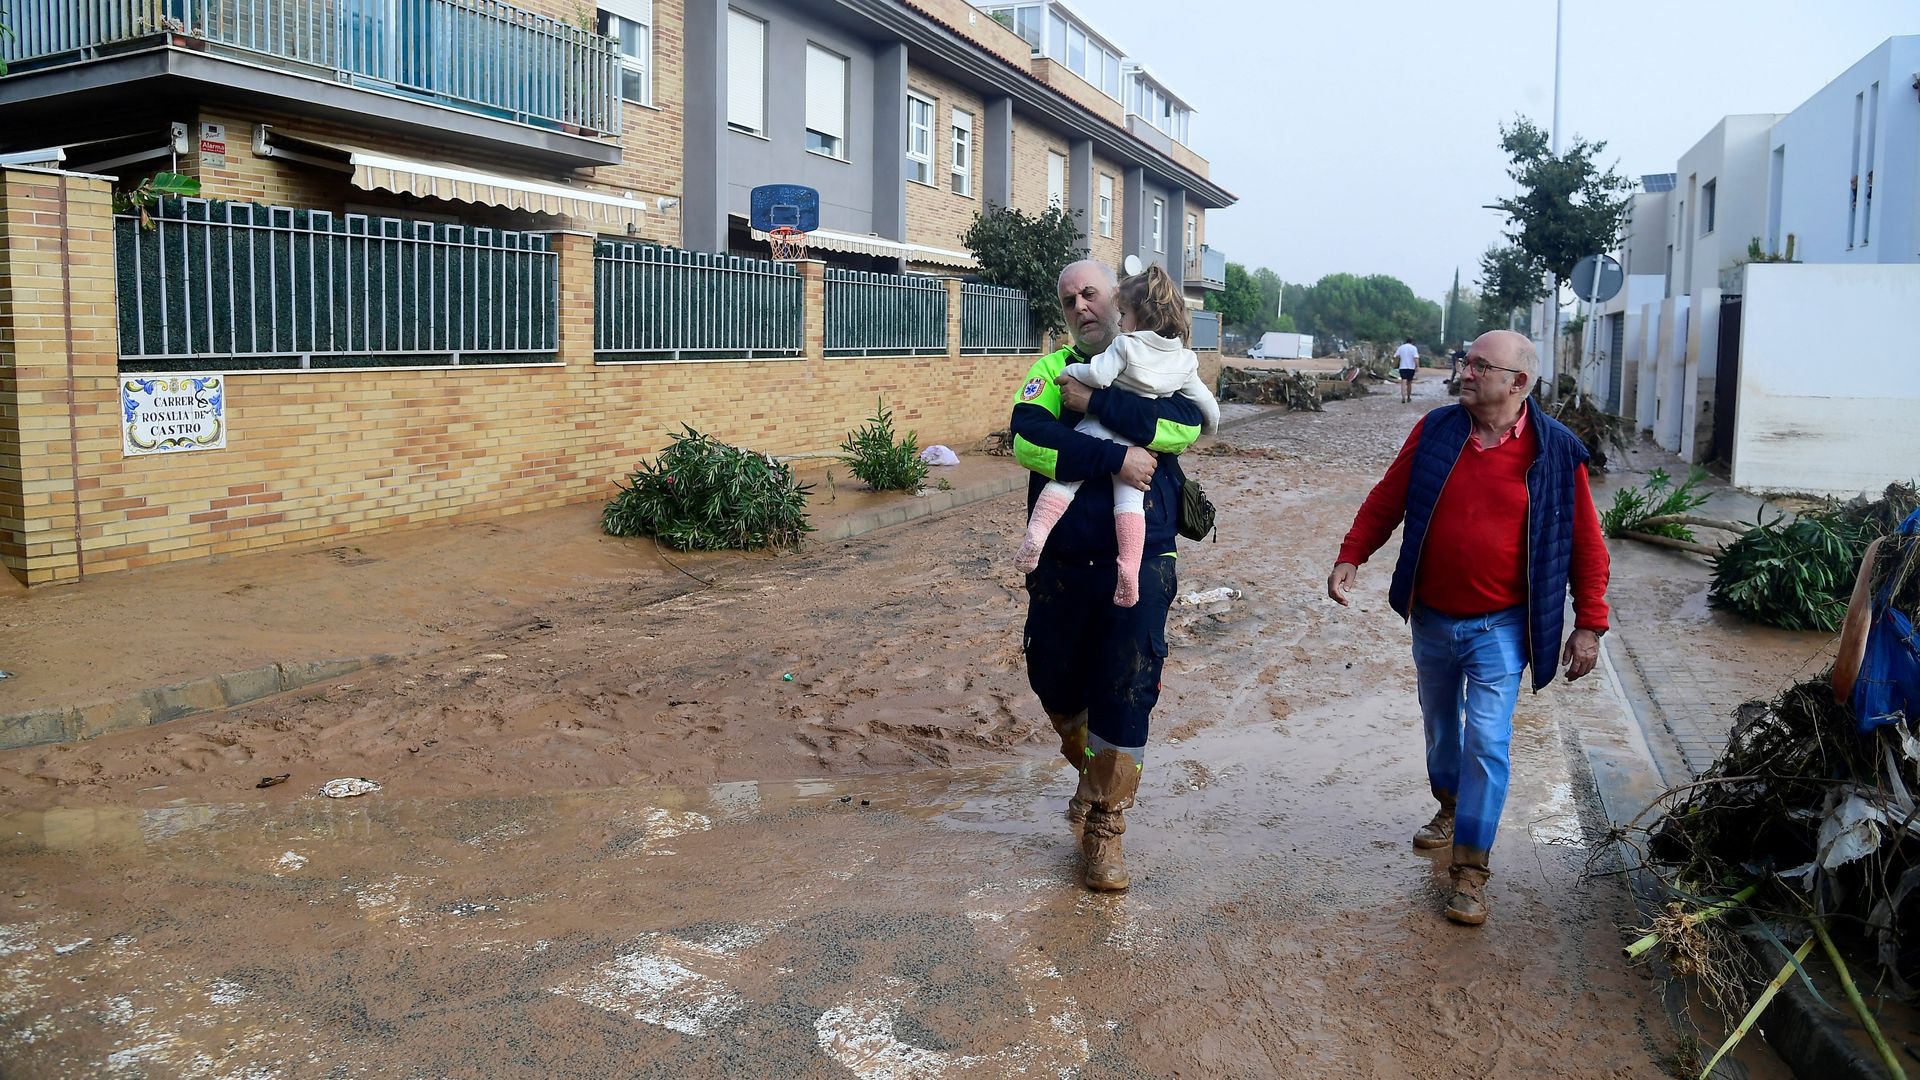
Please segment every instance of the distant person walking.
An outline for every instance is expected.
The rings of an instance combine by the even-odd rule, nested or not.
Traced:
[[[1396,351],[1403,403],[1410,403],[1413,381],[1419,364],[1419,351],[1409,336]]]
[[[1440,804],[1438,813],[1412,837],[1416,848],[1451,847],[1452,892],[1444,913],[1457,924],[1480,925],[1487,917],[1488,860],[1507,795],[1512,718],[1524,669],[1531,668],[1536,693],[1552,680],[1557,657],[1573,680],[1593,670],[1608,622],[1608,556],[1588,483],[1586,448],[1579,437],[1533,405],[1528,393],[1538,376],[1538,358],[1525,336],[1500,329],[1475,340],[1463,369],[1460,401],[1424,414],[1356,516],[1327,581],[1328,597],[1345,606],[1360,566],[1404,523],[1402,544],[1388,593],[1391,609],[1410,622],[1431,792]],[[1571,591],[1576,628],[1562,646],[1564,604]]]

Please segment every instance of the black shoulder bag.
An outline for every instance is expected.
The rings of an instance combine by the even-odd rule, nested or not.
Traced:
[[[1179,462],[1179,457],[1175,456],[1172,462],[1180,484],[1180,501],[1176,529],[1180,535],[1196,541],[1201,541],[1216,530],[1216,510],[1201,485],[1187,476]]]

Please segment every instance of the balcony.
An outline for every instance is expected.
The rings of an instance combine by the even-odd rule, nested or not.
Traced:
[[[0,82],[0,108],[23,106],[21,120],[57,122],[64,117],[48,103],[65,97],[69,116],[82,97],[108,109],[175,86],[130,87],[145,80],[196,82],[204,96],[291,104],[304,114],[330,115],[392,130],[435,131],[456,141],[469,134],[484,142],[545,144],[565,151],[570,143],[602,142],[604,151],[572,146],[581,165],[615,162],[621,121],[617,54],[610,38],[495,0],[20,0],[9,6],[12,38],[0,37],[0,51],[11,71]]]
[[[1191,279],[1191,283],[1200,288],[1215,291],[1224,291],[1226,287],[1226,273],[1227,257],[1224,252],[1202,244],[1199,255],[1197,276]]]

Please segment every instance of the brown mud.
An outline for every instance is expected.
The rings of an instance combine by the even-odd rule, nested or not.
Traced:
[[[1675,1040],[1658,985],[1619,960],[1620,926],[1635,920],[1623,886],[1584,874],[1588,838],[1600,827],[1577,755],[1577,731],[1628,722],[1600,677],[1522,697],[1513,746],[1515,782],[1494,860],[1490,924],[1475,931],[1442,920],[1444,863],[1407,843],[1430,812],[1404,627],[1385,608],[1383,567],[1364,567],[1353,609],[1337,609],[1321,593],[1337,540],[1420,409],[1447,401],[1435,376],[1411,408],[1381,395],[1231,430],[1224,441],[1257,453],[1196,456],[1190,464],[1220,509],[1221,541],[1182,547],[1181,591],[1233,586],[1243,598],[1211,614],[1175,608],[1163,699],[1126,845],[1136,884],[1121,897],[1085,893],[1061,814],[1071,786],[1021,671],[1018,495],[779,560],[700,560],[672,594],[602,585],[531,603],[531,620],[503,635],[229,712],[63,747],[1,753],[0,1058],[9,1074],[79,1076],[945,1076],[1656,1077]],[[370,776],[383,791],[339,802],[316,794],[332,776]]]

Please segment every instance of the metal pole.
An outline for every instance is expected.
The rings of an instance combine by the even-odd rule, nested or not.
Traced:
[[[1557,399],[1558,356],[1560,347],[1560,329],[1559,280],[1556,274],[1550,274],[1549,302],[1552,310],[1549,320],[1548,354],[1544,361],[1546,384],[1543,400],[1550,403]],[[1562,29],[1565,0],[1556,0],[1555,46],[1553,112],[1550,134],[1550,151],[1557,158],[1560,149],[1561,137],[1561,85]]]

